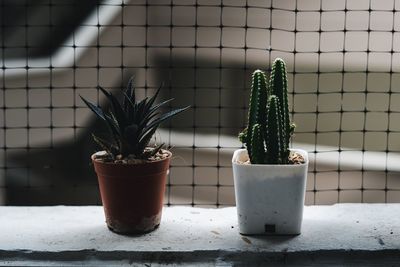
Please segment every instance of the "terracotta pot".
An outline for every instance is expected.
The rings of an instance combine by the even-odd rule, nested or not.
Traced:
[[[161,218],[166,179],[172,153],[168,152],[168,157],[162,160],[141,164],[125,164],[107,163],[95,160],[96,153],[92,155],[92,160],[98,179],[103,206],[107,225],[112,231],[123,234],[137,234],[146,233],[154,230],[159,226]]]

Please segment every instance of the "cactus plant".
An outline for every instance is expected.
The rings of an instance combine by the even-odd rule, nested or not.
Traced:
[[[295,125],[290,122],[287,89],[287,79],[285,62],[278,57],[273,63],[270,75],[269,83],[268,83],[264,72],[259,70],[254,71],[252,78],[252,83],[248,117],[248,125],[243,132],[239,133],[239,138],[246,146],[251,164],[289,164],[289,145],[290,139],[294,131]]]

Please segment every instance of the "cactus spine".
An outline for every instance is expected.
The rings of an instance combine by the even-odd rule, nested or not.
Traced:
[[[288,101],[287,88],[287,80],[285,62],[278,57],[273,64],[270,76],[269,85],[266,81],[265,73],[260,70],[253,72],[251,94],[249,108],[248,126],[239,136],[240,140],[246,144],[251,164],[288,164],[289,158],[289,146],[290,138],[294,131],[294,125],[290,122]]]

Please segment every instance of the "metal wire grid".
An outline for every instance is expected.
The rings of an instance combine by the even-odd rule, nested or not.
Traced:
[[[25,42],[20,46],[7,46],[4,36],[7,27],[2,13],[2,140],[1,149],[3,157],[1,168],[3,179],[2,192],[16,191],[16,195],[37,191],[51,197],[47,192],[69,192],[53,202],[69,204],[72,195],[77,203],[92,203],[98,201],[98,196],[92,193],[90,198],[81,196],[89,192],[97,192],[95,181],[58,181],[54,178],[37,183],[31,176],[31,158],[37,150],[58,151],[58,134],[76,140],[71,146],[78,144],[87,131],[88,112],[76,96],[80,94],[102,101],[94,87],[99,84],[116,91],[134,73],[137,77],[138,90],[144,95],[152,92],[162,80],[166,83],[165,97],[176,97],[175,106],[191,104],[193,109],[167,126],[167,139],[174,148],[176,157],[172,164],[165,204],[172,205],[182,204],[219,206],[234,205],[230,153],[241,144],[230,139],[243,128],[246,120],[250,73],[256,68],[268,69],[272,60],[279,55],[288,62],[293,118],[298,125],[294,141],[311,146],[310,153],[312,159],[307,188],[307,204],[323,204],[339,202],[396,202],[400,199],[398,177],[391,161],[390,154],[399,150],[399,108],[398,104],[399,68],[395,63],[399,56],[399,1],[300,1],[213,1],[113,1],[95,3],[96,21],[78,26],[91,28],[97,32],[95,44],[83,45],[76,41],[72,32],[72,42],[61,45],[73,51],[74,60],[71,66],[55,67],[50,56],[48,65],[32,66],[29,58],[20,66],[8,66],[6,58],[10,48],[30,50],[28,31],[37,26],[28,23],[30,1],[17,2],[24,8],[25,23],[17,26],[24,28]],[[49,20],[40,27],[66,27],[52,24],[52,10],[61,5],[79,5],[77,1],[44,1],[39,4],[48,8]],[[49,80],[36,85],[29,75],[36,70],[48,70]],[[10,70],[18,70],[25,74],[24,83],[14,84],[6,80]],[[50,169],[55,176],[64,170],[50,160],[41,162],[41,167]],[[109,8],[118,10],[121,15],[104,24],[105,11]],[[60,69],[68,71],[68,82],[64,82],[54,74]],[[77,53],[84,48],[89,55],[83,63],[77,60]],[[9,160],[15,153],[26,155],[17,163]],[[36,144],[33,140],[46,135],[48,142]],[[34,203],[31,197],[17,203]],[[23,180],[16,184],[12,180],[16,177]],[[380,161],[384,162],[376,167],[373,160]],[[2,11],[6,11],[6,3],[2,2]],[[75,168],[79,176],[81,168]],[[45,117],[46,124],[39,121]]]

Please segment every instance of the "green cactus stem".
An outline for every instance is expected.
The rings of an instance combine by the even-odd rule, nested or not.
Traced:
[[[277,58],[273,63],[269,81],[269,85],[266,81],[265,73],[260,70],[254,71],[252,78],[252,83],[249,107],[248,122],[248,126],[239,134],[239,138],[245,145],[247,149],[251,163],[256,164],[288,164],[289,160],[289,144],[291,136],[294,132],[295,126],[290,120],[289,112],[287,82],[286,66],[282,59]]]
[[[267,118],[268,122],[266,134],[266,145],[268,149],[267,160],[269,164],[284,164],[285,160],[282,155],[285,151],[282,149],[285,145],[285,140],[284,131],[282,131],[282,114],[280,110],[280,105],[279,100],[274,94],[269,98],[268,105]]]
[[[249,156],[252,157],[252,152],[251,154],[252,147],[251,143],[252,131],[255,124],[260,124],[261,129],[265,128],[266,113],[267,91],[267,82],[264,71],[259,70],[255,70],[252,76],[252,83],[251,90],[250,103],[248,117],[248,127],[241,133],[239,137],[242,142],[244,141],[249,152]]]
[[[251,103],[251,107],[249,111],[249,125],[254,125],[257,123],[261,124],[265,123],[266,112],[267,96],[267,83],[264,71],[256,70],[253,74],[252,89],[250,103]]]
[[[291,135],[294,131],[292,123],[291,125],[289,114],[288,94],[287,83],[287,79],[285,62],[282,59],[278,58],[274,62],[271,70],[270,81],[269,80],[270,85],[271,95],[276,95],[279,100],[279,107],[282,114],[282,122],[283,128],[282,130],[285,134],[285,138],[284,147],[282,147],[283,152],[282,157],[289,157],[289,144]]]
[[[263,164],[265,160],[265,154],[264,141],[263,137],[262,128],[260,124],[256,124],[253,126],[251,140],[252,149],[251,160],[250,158],[251,163],[256,164]]]

